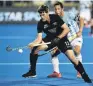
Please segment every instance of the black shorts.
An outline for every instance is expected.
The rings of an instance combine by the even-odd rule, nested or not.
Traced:
[[[66,38],[62,38],[58,44],[59,45],[55,45],[60,49],[60,51],[64,53],[68,50],[72,50],[72,47],[68,39],[65,37]],[[43,38],[43,41],[46,42],[51,42],[52,39],[51,39],[47,37]],[[56,47],[50,44],[48,44],[48,50],[54,48],[52,47]]]
[[[61,39],[61,40],[57,46],[61,52],[65,53],[67,50],[72,50],[72,47],[68,39],[66,37],[65,39]]]

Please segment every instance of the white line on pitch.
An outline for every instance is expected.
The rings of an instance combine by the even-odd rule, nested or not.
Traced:
[[[29,63],[0,63],[0,65],[29,65]],[[51,63],[37,63],[37,65],[51,65]],[[71,65],[73,63],[58,63],[61,65]],[[86,62],[82,64],[89,65],[93,65],[93,63],[88,62],[90,63]]]

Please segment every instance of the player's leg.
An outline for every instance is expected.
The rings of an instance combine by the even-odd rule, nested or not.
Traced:
[[[36,69],[35,71],[36,67],[36,62],[38,58],[38,56],[39,55],[35,54],[34,53],[37,48],[38,47],[34,47],[31,52],[30,55],[30,67],[28,72],[22,75],[22,77],[27,77],[31,76],[32,77],[36,77]]]
[[[79,71],[79,72],[84,80],[85,82],[90,83],[92,82],[85,71],[85,70],[81,62],[76,59],[74,53],[68,40],[64,40],[66,41],[61,41],[59,45],[58,44],[58,48],[62,51],[61,52],[65,53],[65,54],[68,58],[73,64],[76,70]]]
[[[79,60],[82,64],[82,56],[80,52],[81,48],[80,46],[76,45],[74,48],[75,55],[77,60]],[[80,78],[81,78],[81,74],[77,71],[77,77]]]
[[[51,61],[53,65],[53,73],[48,75],[49,78],[53,78],[54,77],[58,78],[62,77],[62,76],[59,70],[59,63],[58,56],[56,55],[60,54],[60,52],[57,47],[51,52]]]
[[[74,52],[76,56],[76,59],[80,61],[81,62],[82,62],[82,58],[81,51],[83,41],[82,37],[78,37],[80,38],[77,38],[71,42],[71,44],[73,48]]]
[[[73,48],[77,61],[78,59],[82,64],[82,59],[81,50],[83,41],[82,37],[79,37],[77,38],[71,42],[71,44]],[[80,78],[81,78],[81,76],[79,72],[77,72],[77,77]]]
[[[65,53],[70,61],[73,63],[76,70],[79,71],[79,72],[84,80],[84,81],[88,83],[92,83],[92,82],[88,76],[81,62],[76,59],[72,50],[67,50]]]
[[[45,45],[41,45],[43,46],[35,47],[33,48],[30,54],[30,68],[28,72],[22,75],[22,77],[36,77],[36,65],[38,57],[38,53],[40,50],[44,50],[49,46]]]

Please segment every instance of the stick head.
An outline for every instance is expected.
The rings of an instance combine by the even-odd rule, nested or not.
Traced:
[[[6,51],[10,52],[11,50],[12,52],[12,48],[9,46],[7,46],[6,49]]]

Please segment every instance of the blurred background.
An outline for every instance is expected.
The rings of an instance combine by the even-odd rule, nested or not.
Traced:
[[[11,1],[7,0],[0,0],[0,23],[37,23],[37,22],[39,19],[39,15],[37,13],[37,9],[40,5],[44,4],[48,5],[51,12],[55,9],[53,9],[53,5],[57,0],[27,0],[29,1],[25,0],[9,0]],[[81,11],[84,15],[86,21],[85,22],[85,23],[89,23],[91,19],[93,16],[93,0],[58,0],[60,1],[64,4],[65,11],[72,10],[70,9],[74,8],[81,13]]]

